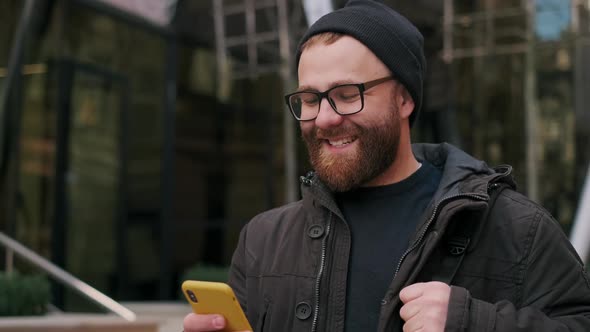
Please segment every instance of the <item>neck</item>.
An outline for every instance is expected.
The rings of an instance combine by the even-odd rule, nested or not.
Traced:
[[[412,151],[409,129],[409,126],[401,126],[400,140],[396,157],[392,164],[382,173],[378,176],[364,185],[368,187],[375,186],[381,186],[399,182],[407,178],[420,168],[421,164],[416,159]]]

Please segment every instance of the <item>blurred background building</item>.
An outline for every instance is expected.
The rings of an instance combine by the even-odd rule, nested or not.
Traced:
[[[0,95],[1,199],[0,230],[118,301],[177,299],[184,272],[195,265],[227,267],[241,228],[254,214],[298,198],[298,176],[309,170],[306,153],[298,137],[297,124],[286,110],[281,96],[297,86],[292,61],[295,46],[311,18],[329,7],[340,8],[346,1],[256,0],[5,0],[0,3]],[[451,142],[493,165],[506,163],[514,166],[519,189],[546,207],[568,232],[575,215],[590,158],[590,0],[390,0],[386,1],[416,24],[425,36],[428,65],[425,106],[414,132],[414,141]],[[82,299],[56,286],[52,300],[58,307],[73,310],[90,310]],[[18,270],[35,269],[15,261]]]

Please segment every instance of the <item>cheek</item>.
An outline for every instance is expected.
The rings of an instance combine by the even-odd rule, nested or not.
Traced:
[[[304,135],[308,135],[313,131],[315,126],[314,125],[313,121],[310,121],[306,122],[300,122],[300,129],[302,134]]]
[[[386,100],[388,101],[383,100],[383,102],[375,103],[372,104],[370,109],[367,109],[366,117],[364,120],[364,125],[369,126],[381,126],[385,123],[388,123],[398,118],[398,110],[395,106],[392,101]]]
[[[374,109],[366,113],[359,117],[355,119],[354,123],[358,126],[362,128],[370,128],[379,127],[383,125],[390,118],[387,113],[390,111],[386,109],[382,109],[378,110]]]

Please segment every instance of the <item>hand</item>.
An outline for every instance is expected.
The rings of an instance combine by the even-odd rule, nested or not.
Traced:
[[[185,316],[184,321],[184,332],[201,332],[218,331],[223,329],[226,324],[225,319],[222,315],[212,314],[202,315],[204,314],[196,314],[192,313]]]
[[[445,327],[447,316],[450,293],[450,286],[441,282],[426,282],[413,284],[402,289],[399,295],[401,300],[404,304],[400,311],[400,316],[405,322],[403,329],[404,332],[413,332],[417,331],[424,332],[443,332]]]

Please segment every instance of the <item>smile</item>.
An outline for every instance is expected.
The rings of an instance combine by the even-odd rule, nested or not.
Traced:
[[[338,139],[327,140],[330,145],[336,147],[341,147],[349,144],[353,142],[358,138],[355,137],[348,137],[344,138]]]

